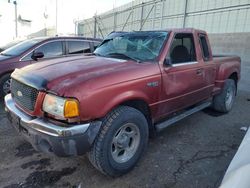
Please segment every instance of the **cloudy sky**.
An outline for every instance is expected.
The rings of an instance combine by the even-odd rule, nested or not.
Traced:
[[[58,33],[65,34],[74,33],[74,20],[87,18],[92,17],[96,13],[98,14],[104,12],[113,8],[127,3],[133,0],[57,0],[58,14]],[[23,19],[31,20],[31,26],[18,26],[19,39],[23,37],[28,33],[32,33],[42,29],[46,26],[47,27],[55,26],[56,19],[56,0],[17,0],[17,6],[18,14]],[[12,0],[8,4],[8,0],[0,0],[0,45],[1,45],[15,38],[15,8]]]

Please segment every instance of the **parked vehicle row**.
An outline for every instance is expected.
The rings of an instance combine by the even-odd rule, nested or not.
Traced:
[[[194,29],[169,29],[171,30],[154,31],[114,32],[109,35],[91,55],[56,59],[18,69],[12,73],[11,93],[5,97],[5,104],[9,119],[20,134],[24,136],[37,150],[61,156],[81,155],[87,153],[90,161],[100,172],[113,177],[125,174],[133,168],[146,149],[149,136],[198,111],[210,107],[217,111],[227,113],[232,109],[237,91],[237,85],[240,78],[240,57],[233,57],[213,56],[206,32]]]
[[[12,72],[13,72],[15,68],[21,68],[28,65],[46,60],[76,55],[93,52],[98,45],[99,45],[102,40],[98,39],[79,37],[42,37],[40,38],[35,38],[23,41],[7,49],[0,53],[0,96],[6,95],[10,90],[10,76]]]

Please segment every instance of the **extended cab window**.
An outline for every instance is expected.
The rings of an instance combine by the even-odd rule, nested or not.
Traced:
[[[68,54],[76,54],[89,53],[91,52],[89,42],[85,41],[68,41]]]
[[[209,49],[208,48],[207,41],[205,35],[200,35],[199,39],[200,37],[200,43],[203,55],[203,59],[206,60],[208,60],[210,56]]]
[[[189,62],[196,61],[196,58],[195,49],[193,36],[192,34],[188,34],[178,33],[180,34],[176,34],[171,46],[170,51],[169,58],[171,59],[171,63],[174,64]]]

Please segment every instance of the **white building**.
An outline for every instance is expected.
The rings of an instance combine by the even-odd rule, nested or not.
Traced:
[[[208,32],[213,48],[214,52],[224,54],[237,54],[244,60],[250,60],[250,0],[170,0],[134,0],[132,2],[116,8],[107,12],[79,22],[78,27],[78,33],[83,36],[103,38],[112,31],[121,31],[144,30],[173,28],[192,27],[202,29]]]
[[[13,0],[7,1],[9,0],[0,1],[0,46],[15,39],[22,39],[26,38],[29,34],[37,32],[47,27],[54,25],[54,19],[48,23],[46,12],[46,7],[44,1],[16,0],[18,1]],[[15,1],[17,3],[15,7]],[[15,13],[15,9],[16,7],[16,15]],[[55,7],[50,7],[53,8]]]

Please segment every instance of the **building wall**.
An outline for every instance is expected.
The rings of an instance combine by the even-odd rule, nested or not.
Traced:
[[[57,32],[56,34],[56,30],[55,27],[50,27],[48,28],[42,29],[36,32],[30,34],[26,37],[29,38],[39,37],[48,36],[52,36],[50,37],[56,36]]]
[[[225,54],[236,55],[241,57],[242,61],[249,62],[250,64],[250,32],[246,33],[229,33],[213,34],[209,34],[209,40],[211,44],[213,53],[216,54]]]
[[[82,21],[78,23],[78,30],[80,35],[91,37],[96,37],[103,38],[111,32],[116,31],[148,30],[157,29],[191,27],[202,29],[208,32],[210,35],[212,45],[214,53],[234,54],[238,54],[245,60],[249,60],[249,45],[246,41],[249,39],[250,25],[250,0],[174,0],[136,0],[122,6],[121,6],[107,12]]]
[[[209,33],[223,33],[246,32],[250,32],[250,0],[174,0],[136,0],[100,15],[96,15],[95,17],[81,21],[79,25],[81,31],[79,34],[86,36],[92,36],[103,37],[112,31],[117,30],[124,30],[128,31],[135,30],[140,30],[169,28],[192,27],[199,28],[205,30]],[[96,24],[96,32],[94,30]]]

